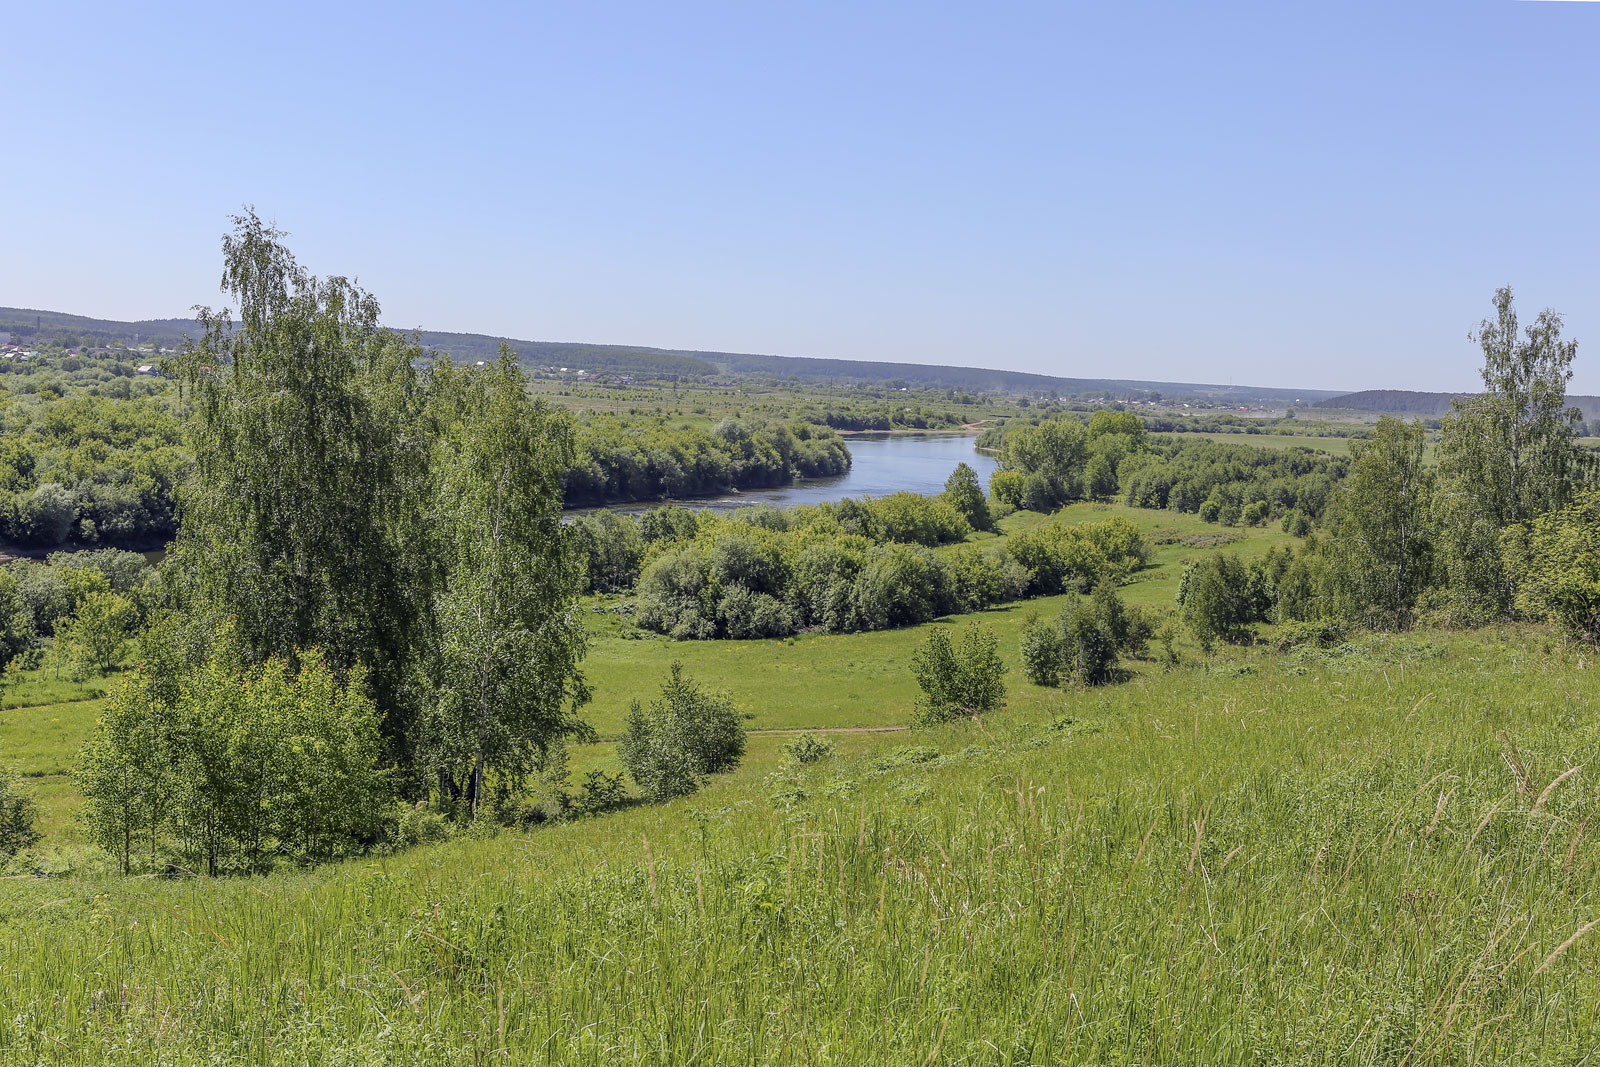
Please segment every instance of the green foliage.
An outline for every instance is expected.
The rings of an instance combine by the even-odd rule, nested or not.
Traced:
[[[806,732],[783,746],[783,750],[796,764],[807,765],[827,759],[834,759],[837,755],[837,748],[832,742]]]
[[[1347,460],[1306,448],[1268,448],[1206,440],[1185,440],[1180,437],[1158,437],[1143,451],[1128,457],[1119,469],[1124,501],[1131,506],[1195,513],[1210,523],[1260,525],[1270,518],[1296,512],[1314,520],[1322,515],[1347,467]]]
[[[1050,419],[1036,425],[1019,426],[1005,434],[1001,453],[1003,469],[1025,475],[1019,497],[1013,505],[1035,511],[1048,512],[1084,495],[1084,473],[1089,454],[1089,433],[1081,423],[1068,419]],[[1012,490],[1007,486],[1003,491],[1010,497]]]
[[[137,619],[137,611],[132,603],[116,593],[97,591],[88,594],[81,599],[74,613],[57,631],[57,648],[65,650],[70,660],[85,672],[108,673],[120,663]]]
[[[913,715],[913,725],[927,726],[988,712],[1003,706],[1006,692],[1003,677],[1007,669],[998,652],[998,641],[992,628],[973,623],[963,629],[958,643],[952,643],[948,634],[943,628],[931,630],[927,639],[913,654],[911,670],[923,694]]]
[[[1066,591],[1087,591],[1107,575],[1118,581],[1148,562],[1149,548],[1136,526],[1124,518],[1114,517],[1100,522],[1071,525],[1059,522],[1045,523],[1012,536],[1006,544],[1007,552],[1029,572],[1028,592],[1032,595],[1052,595]]]
[[[1219,553],[1201,560],[1185,571],[1179,594],[1180,614],[1202,646],[1208,652],[1216,640],[1246,644],[1254,637],[1250,625],[1263,617],[1263,611],[1245,566],[1236,554]]]
[[[0,389],[0,426],[5,432],[0,451],[0,540],[42,548],[63,545],[144,545],[163,542],[175,532],[174,502],[176,491],[188,472],[190,461],[182,449],[182,430],[169,396],[103,397],[89,394],[96,376],[84,375],[78,387],[67,387],[66,396],[56,392],[17,393],[24,384],[10,379]]]
[[[642,524],[603,509],[595,513],[578,516],[565,526],[564,533],[571,541],[574,555],[583,560],[583,592],[620,592],[631,588],[638,578],[647,543]]]
[[[588,772],[573,802],[573,807],[578,813],[588,815],[598,814],[621,804],[626,799],[627,791],[623,773],[609,773],[597,769]]]
[[[1424,465],[1424,433],[1420,423],[1407,424],[1386,415],[1379,420],[1371,439],[1352,444],[1353,462],[1339,494],[1339,516],[1330,545],[1340,613],[1366,626],[1404,628],[1411,621],[1419,598],[1432,580],[1433,548],[1433,472]]]
[[[1093,595],[1066,608],[1052,625],[1034,617],[1023,630],[1021,654],[1026,674],[1036,685],[1055,687],[1070,679],[1084,686],[1098,686],[1116,680],[1121,655],[1142,653],[1154,626],[1142,611],[1125,607],[1112,581],[1105,579],[1096,586]]]
[[[37,814],[37,806],[31,798],[17,791],[10,775],[0,767],[0,865],[34,844],[40,838],[34,827]]]
[[[1046,687],[1060,686],[1066,668],[1065,643],[1057,625],[1044,621],[1036,615],[1031,615],[1023,630],[1020,653],[1024,675],[1034,684]]]
[[[978,476],[971,466],[962,461],[955,469],[946,482],[943,497],[962,517],[972,529],[982,531],[993,530],[993,519]]]
[[[139,668],[116,692],[79,758],[77,776],[86,801],[83,817],[91,837],[130,870],[142,859],[155,869],[165,856],[211,875],[232,869],[259,871],[277,860],[310,861],[357,853],[376,840],[391,787],[379,763],[381,748],[375,707],[364,694],[359,667],[344,684],[318,656],[301,656],[298,671],[276,658],[256,667],[242,667],[225,646],[177,680]]]
[[[1566,406],[1566,391],[1577,342],[1561,339],[1562,317],[1547,308],[1521,335],[1511,289],[1502,287],[1495,295],[1496,319],[1483,321],[1476,336],[1484,352],[1484,393],[1452,405],[1452,414],[1444,420],[1439,448],[1438,523],[1448,594],[1456,603],[1456,615],[1468,620],[1503,616],[1515,606],[1516,577],[1506,571],[1498,543],[1503,530],[1565,504],[1588,462],[1573,441],[1577,411]]]
[[[224,287],[240,301],[238,326],[227,311],[199,311],[204,338],[184,355],[179,370],[192,392],[194,412],[190,425],[196,467],[182,498],[182,525],[171,559],[183,576],[183,604],[196,618],[231,619],[245,656],[254,663],[317,646],[338,672],[364,666],[394,752],[404,754],[421,704],[410,684],[426,634],[436,561],[428,554],[427,483],[430,437],[423,417],[424,397],[412,366],[421,349],[380,328],[378,301],[343,278],[318,279],[305,271],[281,242],[282,234],[249,214],[224,241]]]
[[[681,639],[774,637],[805,629],[845,632],[911,625],[951,613],[976,611],[1029,594],[1044,595],[1070,585],[1091,586],[1103,574],[1124,575],[1147,562],[1149,548],[1135,526],[1121,518],[1082,524],[1049,523],[991,547],[964,545],[938,554],[923,545],[966,537],[969,526],[947,502],[904,493],[880,499],[783,510],[749,508],[730,517],[706,515],[693,525],[687,540],[652,542],[637,585],[639,625]]]
[[[443,571],[433,604],[437,646],[432,661],[432,697],[420,730],[420,755],[448,803],[467,820],[479,813],[487,773],[505,789],[517,787],[561,738],[592,736],[576,713],[589,696],[579,665],[586,649],[585,631],[572,608],[580,562],[560,526],[560,471],[571,446],[566,423],[524,390],[520,373],[505,352],[495,367],[467,372],[442,365],[434,370],[434,403],[441,426],[432,467],[438,486],[431,526]]]
[[[1516,610],[1530,617],[1555,621],[1570,636],[1593,643],[1600,640],[1600,489],[1590,489],[1579,492],[1568,506],[1507,529],[1502,539],[1506,570],[1516,584]]]
[[[772,488],[791,484],[796,478],[835,476],[849,471],[850,455],[843,441],[831,428],[811,425],[725,420],[712,431],[668,426],[664,420],[630,424],[614,418],[593,417],[578,430],[573,457],[562,476],[565,506],[594,506],[610,502],[724,494],[736,490]]]
[[[683,673],[681,663],[673,661],[660,696],[646,707],[635,701],[630,710],[625,735],[618,749],[620,760],[648,799],[663,800],[695,793],[707,776],[734,768],[745,752],[745,731],[733,706],[725,696],[706,692]]]

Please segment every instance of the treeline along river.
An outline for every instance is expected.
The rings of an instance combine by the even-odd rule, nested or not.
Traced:
[[[697,509],[730,510],[759,504],[782,507],[833,502],[849,497],[880,497],[904,490],[924,495],[940,493],[958,463],[967,462],[985,485],[999,463],[993,454],[977,450],[974,437],[954,434],[860,434],[847,438],[852,460],[850,471],[840,476],[802,480],[785,487],[747,491],[673,502]],[[643,513],[661,505],[664,500],[611,504],[604,509],[621,514]],[[569,516],[600,509],[568,509]]]

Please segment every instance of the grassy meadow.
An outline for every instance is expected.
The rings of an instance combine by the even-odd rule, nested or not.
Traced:
[[[638,637],[610,601],[590,601],[594,725],[614,737],[629,700],[651,696],[671,659],[733,697],[753,732],[744,764],[689,799],[260,879],[12,878],[0,887],[0,1062],[26,1064],[668,1064],[1368,1064],[1583,1063],[1600,1044],[1600,849],[1593,765],[1600,726],[1592,657],[1532,628],[1366,637],[1332,650],[1235,649],[1170,670],[1138,661],[1127,684],[1098,690],[1042,690],[1022,678],[1016,648],[1026,615],[1060,608],[1058,597],[985,612],[1010,666],[1008,707],[981,722],[906,732],[915,689],[905,665],[927,628],[763,642],[674,642]],[[46,840],[73,842],[71,754],[92,723],[101,690],[37,673],[7,693],[0,743],[41,805]],[[1131,602],[1170,606],[1184,559],[1222,548],[1251,556],[1287,538],[1275,529],[1226,530],[1173,514],[1078,504],[1066,522],[1126,514],[1156,545],[1155,563],[1124,590]],[[799,767],[782,748],[794,729],[827,730],[838,756]],[[610,743],[575,752],[573,771],[616,766]],[[1040,517],[1007,518],[1002,537]]]
[[[1237,654],[1097,691],[1041,691],[1013,674],[1009,709],[986,720],[926,732],[834,734],[840,756],[803,768],[784,762],[775,735],[753,736],[746,764],[693,798],[532,832],[450,843],[266,880],[13,880],[0,898],[0,1048],[17,1063],[1283,1063],[1580,1063],[1594,1049],[1600,1024],[1596,805],[1590,764],[1599,735],[1592,662],[1533,630],[1373,637],[1327,652]]]

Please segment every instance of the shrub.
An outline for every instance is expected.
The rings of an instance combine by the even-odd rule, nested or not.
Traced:
[[[11,779],[4,771],[0,771],[0,863],[37,842],[39,836],[34,828],[37,811],[34,800],[15,791]]]
[[[627,793],[623,772],[609,773],[599,770],[592,770],[586,775],[574,802],[574,809],[581,814],[596,814],[619,805],[626,799]]]
[[[86,799],[85,819],[94,840],[119,858],[125,871],[133,866],[135,841],[148,845],[153,863],[164,850],[212,875],[228,869],[262,870],[275,858],[305,861],[354,854],[379,837],[390,786],[381,767],[377,711],[364,691],[364,673],[358,668],[343,682],[319,658],[305,657],[297,671],[277,658],[257,667],[241,668],[226,643],[202,665],[174,679],[164,669],[136,671],[117,692],[79,758],[78,781]]]
[[[1544,515],[1529,524],[1511,528],[1502,537],[1502,548],[1508,571],[1517,578],[1516,608],[1528,616],[1553,620],[1571,637],[1591,642],[1600,641],[1600,490],[1591,489],[1580,493],[1566,508]]]
[[[911,667],[924,696],[918,701],[913,717],[913,725],[931,725],[992,710],[1002,705],[1005,697],[1004,675],[1006,668],[999,656],[995,634],[990,627],[971,624],[963,630],[958,647],[952,644],[948,633],[942,628],[933,630],[925,643],[914,652]]]
[[[1036,685],[1047,687],[1059,687],[1065,666],[1065,646],[1058,627],[1043,621],[1036,615],[1030,615],[1023,631],[1021,647],[1021,658],[1025,675]]]
[[[809,733],[805,733],[782,747],[783,751],[798,764],[807,765],[826,759],[834,758],[837,754],[836,746],[832,742]]]
[[[1070,678],[1087,687],[1105,684],[1116,679],[1120,653],[1144,649],[1154,625],[1144,612],[1126,609],[1110,580],[1102,580],[1092,596],[1066,609],[1052,625],[1033,617],[1025,627],[1022,642],[1022,657],[1026,673],[1037,685],[1058,686]]]
[[[1303,646],[1311,646],[1319,648],[1331,648],[1344,642],[1348,631],[1343,623],[1335,620],[1288,621],[1280,625],[1273,637],[1273,647],[1280,652]]]
[[[694,793],[708,775],[731,769],[738,764],[745,750],[745,732],[733,705],[725,696],[703,692],[694,681],[683,675],[681,662],[673,661],[660,698],[645,706],[634,700],[619,752],[623,765],[647,797],[657,801]]]

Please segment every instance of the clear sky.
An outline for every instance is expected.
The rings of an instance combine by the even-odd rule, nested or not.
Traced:
[[[1467,338],[1498,284],[1515,285],[1524,316],[1553,305],[1582,342],[1574,391],[1600,393],[1600,3],[1515,0],[961,3],[806,0],[476,3],[86,4],[7,4],[0,41],[0,303],[126,319],[182,315],[194,303],[215,303],[226,215],[248,203],[291,233],[290,245],[313,272],[353,274],[382,300],[388,324],[542,339],[991,366],[1058,374],[1333,388],[1472,388],[1479,357]]]

